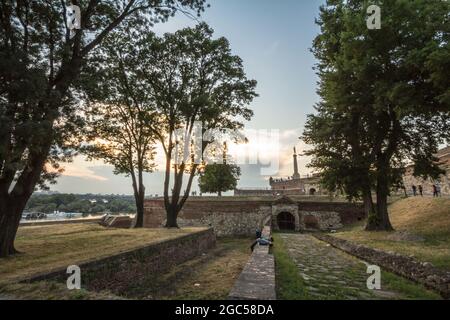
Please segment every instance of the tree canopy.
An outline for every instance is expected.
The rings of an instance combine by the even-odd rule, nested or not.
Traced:
[[[48,179],[54,178],[59,169],[58,162],[71,155],[76,143],[74,136],[82,126],[79,108],[80,93],[77,84],[80,73],[93,49],[97,48],[108,35],[119,26],[130,21],[137,20],[144,21],[148,27],[156,23],[165,21],[179,11],[189,13],[200,14],[205,8],[205,0],[148,0],[106,1],[88,0],[70,1],[81,9],[81,25],[79,30],[69,30],[67,20],[68,10],[66,1],[27,1],[0,1],[0,120],[1,124],[0,129],[0,257],[16,253],[14,242],[22,211],[36,186]]]
[[[213,130],[223,132],[227,130],[236,130],[243,127],[242,119],[249,120],[254,113],[246,106],[256,97],[255,88],[257,82],[246,78],[241,58],[232,54],[228,40],[224,38],[214,39],[212,29],[204,22],[192,28],[186,28],[173,33],[168,33],[160,37],[138,25],[128,30],[130,37],[125,42],[118,39],[117,43],[123,43],[119,51],[122,58],[132,57],[134,62],[127,64],[123,63],[123,69],[120,75],[112,79],[115,83],[109,88],[101,88],[102,84],[98,84],[99,92],[108,92],[111,88],[121,96],[122,101],[140,106],[152,115],[147,128],[163,148],[165,159],[165,169],[164,194],[168,227],[176,227],[178,214],[189,196],[194,177],[198,172],[199,165],[204,162],[202,157],[208,145],[215,141],[215,136],[205,134]],[[121,79],[130,79],[129,85],[125,85]],[[106,93],[103,98],[107,102],[111,95]],[[203,140],[203,134],[209,138]],[[194,154],[200,155],[197,159]]]
[[[320,78],[319,89],[321,100],[316,108],[317,114],[309,115],[303,138],[314,147],[308,154],[314,156],[311,165],[322,172],[323,182],[330,188],[343,188],[351,198],[363,198],[369,218],[367,230],[391,230],[387,208],[387,197],[392,186],[398,182],[406,164],[412,162],[415,166],[415,175],[436,177],[440,172],[434,157],[440,145],[449,139],[450,128],[449,77],[442,73],[448,66],[450,57],[449,42],[449,2],[437,0],[414,0],[410,1],[375,1],[382,9],[382,25],[380,30],[369,30],[366,25],[366,12],[368,3],[359,1],[329,1],[322,7],[318,23],[322,30],[313,43],[313,52],[318,60],[317,71]],[[376,206],[372,201],[372,189],[376,194]]]
[[[239,166],[230,164],[209,164],[205,166],[204,172],[201,173],[199,180],[199,188],[202,193],[217,193],[220,197],[223,192],[234,190],[236,187],[241,173]]]
[[[153,102],[147,99],[147,92],[139,91],[141,80],[138,74],[129,71],[139,69],[142,63],[139,56],[133,54],[135,41],[139,36],[135,27],[146,28],[146,25],[141,22],[135,24],[129,24],[124,28],[120,28],[105,39],[104,45],[96,50],[94,55],[89,61],[89,66],[82,76],[83,85],[85,89],[87,106],[85,110],[87,124],[84,132],[84,136],[87,143],[81,148],[82,152],[88,155],[88,159],[101,159],[114,166],[114,174],[124,174],[131,178],[137,211],[135,227],[143,227],[145,190],[143,172],[153,172],[155,168],[154,160],[155,152],[155,137],[151,129],[156,119],[154,115]],[[134,91],[135,95],[130,95],[130,90]]]

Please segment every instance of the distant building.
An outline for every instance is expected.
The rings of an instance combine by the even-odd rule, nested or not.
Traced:
[[[269,183],[271,188],[259,188],[237,189],[233,192],[235,196],[259,196],[302,195],[319,195],[328,194],[327,190],[321,188],[319,175],[301,176],[298,170],[297,155],[296,149],[294,147],[293,164],[294,172],[292,176],[285,178],[270,178]],[[424,195],[433,195],[433,184],[438,185],[443,196],[450,196],[450,145],[437,153],[438,162],[441,168],[445,170],[445,174],[441,176],[439,180],[424,179],[418,178],[413,176],[414,169],[413,165],[408,166],[403,179],[406,190],[409,195],[413,193],[412,187],[414,184],[417,188],[422,185]]]
[[[445,174],[441,176],[439,180],[435,180],[418,178],[413,176],[414,170],[414,166],[412,165],[408,166],[406,169],[405,175],[403,179],[404,185],[408,194],[412,194],[413,193],[412,189],[413,185],[417,187],[422,186],[424,195],[433,195],[433,184],[439,185],[441,190],[441,194],[448,196],[450,195],[450,146],[446,147],[446,148],[439,150],[436,156],[439,160],[438,161],[440,167],[445,170]]]
[[[235,196],[268,196],[291,195],[314,195],[327,193],[321,189],[320,182],[320,177],[317,175],[309,175],[302,177],[299,172],[298,167],[298,157],[296,149],[294,147],[293,162],[293,167],[294,171],[292,176],[285,178],[270,178],[269,181],[270,189],[253,188],[245,189],[236,189],[234,193]]]

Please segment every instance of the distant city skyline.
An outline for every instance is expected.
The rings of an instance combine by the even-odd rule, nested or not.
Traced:
[[[285,177],[293,174],[292,159],[292,149],[295,145],[301,154],[306,146],[299,140],[307,115],[314,112],[314,106],[319,100],[316,91],[318,79],[313,69],[315,60],[310,50],[314,38],[320,31],[314,20],[319,15],[319,7],[324,1],[308,1],[286,0],[276,3],[270,0],[210,0],[211,7],[207,9],[199,20],[207,22],[215,31],[214,37],[226,37],[229,41],[234,54],[238,55],[243,59],[247,77],[258,81],[257,91],[260,96],[250,105],[255,114],[251,122],[246,123],[246,128],[258,130],[280,130],[280,170],[275,176]],[[58,183],[51,186],[51,190],[66,193],[126,194],[132,194],[131,180],[124,176],[114,176],[112,167],[100,161],[86,162],[83,156],[77,156],[72,163],[62,165],[66,170],[62,176],[58,178]],[[258,165],[243,165],[239,187],[268,187],[269,176],[262,176]],[[156,25],[152,30],[160,35],[166,32],[172,32],[188,26],[194,26],[197,22],[181,14],[164,23]],[[158,171],[154,173],[145,175],[146,194],[162,194],[164,167],[158,164]],[[262,154],[276,152],[255,141],[250,141],[248,148],[257,149]],[[309,159],[299,156],[299,170],[302,175],[312,172],[305,167]],[[195,181],[192,191],[199,191]],[[161,154],[157,159],[157,163],[161,165]]]

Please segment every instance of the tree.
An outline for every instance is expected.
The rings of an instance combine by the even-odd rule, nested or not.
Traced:
[[[161,38],[148,31],[139,29],[133,36],[132,45],[125,47],[122,52],[124,56],[135,55],[140,64],[129,68],[125,66],[128,78],[139,79],[139,84],[120,91],[128,100],[141,105],[149,110],[153,110],[153,121],[149,123],[152,134],[162,146],[165,158],[165,171],[164,190],[165,208],[167,212],[167,227],[177,227],[178,214],[189,196],[191,187],[208,146],[217,138],[209,133],[209,138],[203,139],[206,133],[240,129],[243,125],[238,118],[249,120],[254,113],[246,107],[255,97],[256,81],[247,79],[244,72],[241,59],[231,54],[229,43],[225,38],[213,39],[213,30],[203,22],[195,27],[183,29],[173,34],[166,34]],[[183,184],[186,175],[187,183]]]
[[[185,11],[195,10],[199,14],[204,8],[204,0],[155,0],[101,1],[96,0],[72,1],[81,10],[81,30],[69,30],[66,18],[68,11],[65,1],[4,1],[0,2],[0,120],[2,124],[0,128],[0,258],[17,252],[14,246],[14,241],[23,209],[35,188],[46,180],[54,178],[58,172],[50,168],[52,164],[58,170],[57,162],[71,155],[73,135],[81,125],[77,112],[76,81],[89,55],[105,38],[109,33],[124,22],[134,19],[146,20],[149,25],[166,20],[180,10]]]
[[[382,30],[369,30],[366,25],[366,3],[359,1],[329,1],[322,7],[318,23],[321,27],[321,34],[315,39],[313,51],[319,62],[317,66],[320,83],[319,93],[322,99],[317,108],[317,114],[309,116],[304,135],[305,141],[314,147],[308,154],[315,156],[312,165],[322,171],[324,182],[334,187],[341,187],[352,197],[363,197],[369,217],[366,230],[391,230],[387,206],[387,200],[391,187],[397,184],[407,161],[414,162],[417,175],[424,177],[438,175],[440,171],[433,155],[441,144],[448,140],[450,129],[449,78],[444,76],[441,69],[449,64],[448,2],[436,0],[432,1],[416,0],[412,1],[385,1],[377,3],[382,7]],[[372,189],[376,194],[376,206],[372,201]]]
[[[207,164],[205,168],[199,179],[199,185],[201,193],[217,193],[220,197],[223,191],[224,192],[235,189],[240,175],[240,167],[236,165],[226,164]]]
[[[161,40],[150,47],[151,59],[145,60],[152,64],[146,68],[149,81],[151,80],[155,104],[160,121],[154,132],[163,146],[166,160],[164,190],[164,196],[167,219],[166,228],[177,227],[177,217],[188,198],[194,177],[198,171],[202,159],[195,159],[198,150],[203,158],[209,144],[216,138],[212,135],[203,140],[204,133],[213,131],[220,132],[240,129],[244,126],[238,119],[250,120],[254,112],[245,106],[257,96],[255,92],[256,80],[247,80],[240,57],[232,55],[228,40],[224,38],[213,39],[213,30],[203,22],[194,28],[187,28],[172,34],[166,34]],[[193,141],[198,132],[198,124],[201,124],[200,141]],[[184,175],[187,174],[188,180],[182,193]],[[171,175],[173,167],[173,187],[170,193]]]
[[[101,159],[114,166],[114,174],[124,174],[131,177],[134,196],[136,204],[136,219],[135,228],[143,228],[145,189],[143,176],[144,172],[153,172],[155,166],[153,162],[155,153],[154,142],[154,137],[150,128],[153,120],[152,109],[142,103],[147,93],[142,91],[138,93],[140,80],[135,73],[127,72],[139,67],[140,62],[138,56],[130,53],[134,50],[134,37],[140,37],[127,28],[114,33],[106,39],[104,46],[96,51],[96,56],[91,60],[93,67],[83,80],[89,83],[94,80],[97,85],[88,85],[87,93],[89,104],[86,114],[90,117],[85,132],[85,136],[90,143],[82,148],[83,152],[88,155],[88,159]],[[133,87],[135,94],[131,100],[128,91]]]

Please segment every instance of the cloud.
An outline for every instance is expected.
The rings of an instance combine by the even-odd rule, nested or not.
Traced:
[[[296,147],[297,154],[300,154],[298,157],[299,170],[302,175],[310,174],[312,170],[306,167],[310,161],[310,157],[303,156],[301,155],[308,147],[304,142],[299,139],[301,133],[301,129],[289,129],[291,130],[260,131],[256,132],[255,136],[250,137],[248,144],[234,145],[230,146],[230,152],[237,164],[241,165],[252,165],[261,169],[259,174],[265,181],[270,176],[292,176],[293,172],[293,148]]]
[[[308,174],[313,173],[311,169],[306,166],[310,162],[311,158],[301,154],[310,147],[303,142],[299,138],[302,132],[301,129],[291,129],[282,131],[280,138],[280,146],[281,146],[279,155],[280,159],[280,176],[292,176],[294,171],[293,166],[293,149],[295,146],[298,155],[297,159],[300,173],[302,176]]]
[[[89,169],[85,168],[80,168],[72,166],[68,166],[70,167],[66,167],[63,176],[72,177],[78,177],[78,178],[94,180],[101,181],[107,181],[108,179],[104,177],[95,174],[95,172]]]
[[[73,162],[65,165],[63,165],[64,171],[62,174],[63,177],[74,177],[88,180],[103,181],[108,181],[108,178],[99,175],[94,172],[94,167],[99,165],[104,166],[104,163],[98,164],[97,165],[98,161],[92,162],[87,162],[84,157],[76,157]],[[112,166],[111,169],[112,171]]]
[[[243,172],[238,186],[251,187],[268,187],[268,180],[270,176],[277,177],[287,177],[293,175],[293,147],[295,146],[298,154],[302,154],[309,147],[299,139],[302,131],[300,129],[279,130],[277,137],[273,142],[271,130],[262,130],[247,144],[229,146],[231,154],[244,160],[240,165]],[[98,193],[121,193],[132,194],[130,179],[123,175],[115,176],[113,172],[113,167],[99,160],[87,162],[85,157],[79,156],[74,159],[73,163],[64,164],[65,171],[53,189],[62,192],[83,193],[87,192]],[[155,162],[159,165],[156,173],[146,174],[145,184],[147,188],[147,194],[161,194],[164,180],[164,154],[161,146],[157,146],[157,155]],[[302,176],[309,174],[313,171],[306,167],[311,158],[304,156],[298,156],[299,171]],[[268,171],[263,169],[270,165],[272,160],[276,158],[274,170]],[[197,183],[193,184],[193,190],[197,190]]]

